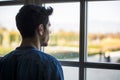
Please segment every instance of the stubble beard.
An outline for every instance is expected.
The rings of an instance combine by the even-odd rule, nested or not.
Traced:
[[[41,41],[41,46],[45,47],[48,46],[49,36],[46,40],[45,36]]]

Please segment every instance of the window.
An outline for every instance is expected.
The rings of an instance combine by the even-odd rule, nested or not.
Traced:
[[[86,6],[87,18],[86,17],[87,25],[87,29],[88,33],[87,38],[87,60],[86,64],[88,61],[87,67],[91,67],[92,64],[92,68],[86,68],[86,79],[89,80],[97,80],[95,79],[103,80],[101,79],[110,80],[117,80],[119,79],[118,74],[120,74],[119,71],[113,69],[118,69],[117,66],[119,66],[119,57],[120,59],[119,50],[120,52],[119,45],[119,38],[120,28],[119,30],[120,23],[119,14],[120,12],[119,7],[120,9],[119,3],[120,5],[120,1],[88,1]],[[114,68],[113,66],[114,64]]]
[[[119,63],[120,59],[120,30],[119,26],[120,28],[120,9],[119,11],[120,5],[120,1],[103,1],[99,2],[100,1],[96,2],[88,2],[88,14],[87,12],[88,16],[88,61],[97,62],[106,62],[115,63]],[[94,57],[90,55],[95,55]]]
[[[52,15],[50,16],[51,28],[52,28],[51,31],[52,32],[50,40],[49,45],[48,47],[45,47],[44,51],[48,53],[49,53],[55,57],[59,60],[64,61],[69,61],[78,62],[79,60],[79,34],[80,30],[79,26],[80,22],[80,3],[78,2],[70,2],[68,3],[51,3],[43,5],[43,6],[48,7],[50,6],[53,7],[54,11]],[[78,72],[79,74],[79,69],[78,67],[64,66],[63,65],[63,69],[65,80],[79,80],[79,76]]]
[[[120,78],[119,76],[120,72],[119,70],[115,70],[103,69],[94,69],[88,68],[87,71],[87,80],[119,80]]]
[[[43,48],[44,51],[50,53],[58,59],[62,64],[63,69],[65,78],[65,80],[100,80],[119,80],[119,76],[120,64],[119,65],[120,59],[119,51],[120,49],[120,45],[119,47],[120,41],[119,36],[120,32],[119,28],[120,24],[120,12],[119,8],[120,6],[120,2],[119,0],[115,1],[115,0],[111,1],[105,0],[107,1],[96,0],[98,1],[92,0],[87,0],[89,1],[83,0],[79,0],[81,1],[75,0],[69,0],[65,1],[61,0],[59,3],[59,1],[49,0],[44,1],[41,3],[41,0],[32,0],[26,0],[26,4],[28,2],[39,4],[38,2],[40,1],[40,4],[42,4],[47,7],[47,6],[51,6],[54,8],[54,12],[52,16],[50,16],[50,20],[52,25],[51,30],[52,30],[51,39],[48,47]],[[10,45],[14,46],[17,44],[16,43],[12,43],[12,40],[17,40],[18,42],[17,43],[19,43],[20,39],[14,39],[12,34],[10,41],[11,41]],[[0,34],[2,34],[2,36],[0,35],[0,45],[8,41],[3,42],[3,33],[0,30]],[[0,26],[2,22],[2,21],[6,21],[0,19]],[[2,10],[2,7],[5,7],[4,6],[0,6],[0,10]],[[0,15],[3,13],[7,12],[1,11]],[[16,8],[19,10],[20,6]],[[10,30],[16,30],[11,28],[10,28]],[[9,46],[3,45],[7,48]],[[13,6],[9,8],[13,9]],[[9,24],[6,28],[8,29]],[[63,39],[59,41],[58,39]],[[3,30],[7,30],[5,29],[3,28]],[[70,37],[68,36],[72,36],[72,38]],[[2,56],[3,54],[0,53]],[[5,17],[1,18],[4,19],[4,18]],[[69,28],[66,27],[70,26],[69,27]],[[2,49],[0,49],[0,50],[4,50]],[[5,26],[7,25],[6,23]],[[60,54],[55,54],[58,53]]]
[[[80,15],[79,16],[80,12],[80,6],[79,8],[80,4],[77,2],[73,2],[75,3],[57,3],[51,4],[53,3],[45,4],[45,7],[49,7],[49,6],[53,7],[54,11],[52,15],[50,16],[51,28],[51,35],[49,43],[49,46],[44,49],[45,51],[45,52],[49,53],[58,59],[62,60],[73,61],[78,61],[79,59],[79,27],[80,17],[79,19]]]
[[[49,42],[49,46],[44,48],[44,51],[52,55],[58,59],[64,61],[71,61],[78,62],[79,58],[79,32],[80,14],[80,3],[76,2],[72,3],[65,3],[45,4],[46,8],[48,6],[50,6],[54,8],[54,12],[53,15],[50,16],[51,28],[51,38]],[[10,6],[0,6],[0,10],[2,11],[0,14],[1,19],[0,20],[1,26],[0,30],[2,31],[1,34],[1,39],[0,37],[1,43],[0,55],[3,56],[8,53],[12,50],[18,46],[21,40],[21,38],[16,28],[15,21],[15,16],[22,5],[14,5]],[[70,66],[70,67],[63,66],[63,70],[64,74],[66,80],[79,80],[79,70],[78,72],[79,68],[78,67],[74,67]],[[71,74],[71,77],[67,77],[70,76]],[[7,13],[9,14],[4,14]],[[65,6],[65,10],[64,8]],[[62,6],[64,7],[61,7]]]
[[[78,78],[79,74],[79,68],[77,67],[69,67],[63,66],[62,69],[63,67],[64,79],[67,80],[79,80],[79,76]]]
[[[15,20],[15,16],[20,8],[21,8],[22,5],[14,5],[10,6],[0,6],[0,12],[1,10],[0,15],[0,56],[3,56],[12,50],[19,45],[19,44],[21,40],[21,38],[16,28]]]

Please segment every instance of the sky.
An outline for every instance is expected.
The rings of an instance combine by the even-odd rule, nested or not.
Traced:
[[[15,15],[19,12],[18,11],[22,6],[23,5],[18,5],[16,6],[0,6],[0,27],[4,27],[10,30],[12,29],[16,29],[15,19]]]
[[[80,3],[76,3],[78,2],[74,3],[61,3],[51,4],[47,4],[44,6],[48,7],[49,6],[53,7],[54,11],[52,17],[51,15],[50,20],[52,24],[54,27],[52,27],[56,30],[57,30],[59,26],[59,29],[63,29],[69,31],[79,31],[80,19]]]
[[[90,32],[94,32],[107,33],[105,32],[112,33],[110,32],[115,33],[120,32],[120,1],[101,1],[97,2],[97,1],[95,2],[89,2],[88,5],[88,31]]]
[[[88,33],[115,33],[120,32],[120,1],[101,1],[97,2],[97,1],[94,2],[90,1],[89,3],[88,1],[87,14],[87,21]],[[67,31],[79,31],[80,21],[80,4],[79,2],[75,2],[73,3],[65,3],[45,4],[46,7],[50,6],[53,7],[54,11],[52,15],[50,17],[51,26],[53,31],[56,31],[60,29],[63,29]],[[22,5],[19,5],[15,6],[0,6],[0,26],[4,26],[5,27],[8,29],[16,29],[15,20],[15,16]]]
[[[49,5],[54,8],[54,12],[53,13],[50,17],[50,19],[52,30],[57,31],[55,30],[64,29],[68,31],[78,31],[79,29],[79,25],[80,19],[79,21],[80,17],[79,18],[80,14],[79,16],[80,12],[80,6],[79,8],[80,4],[78,3],[58,3],[54,4],[47,4],[44,6],[48,7]],[[23,6],[21,5],[17,5],[19,6],[1,6],[0,9],[0,25],[6,27],[8,28],[6,29],[14,29],[16,28],[15,21],[15,16],[20,8]]]

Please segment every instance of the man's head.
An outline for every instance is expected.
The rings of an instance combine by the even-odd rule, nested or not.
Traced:
[[[40,33],[39,34],[41,45],[45,45],[46,47],[49,37],[49,28],[48,28],[50,25],[49,19],[49,15],[51,15],[53,11],[54,10],[50,7],[46,9],[45,7],[34,5],[24,5],[19,11],[17,15],[16,16],[16,22],[17,28],[19,31],[23,39],[28,38],[34,38],[36,35],[36,33]]]

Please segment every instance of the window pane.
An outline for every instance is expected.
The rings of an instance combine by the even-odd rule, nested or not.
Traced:
[[[120,8],[119,10],[120,6],[120,1],[98,1],[96,2],[88,2],[88,61],[101,62],[110,62],[119,63],[120,61]]]
[[[18,6],[14,5],[16,6],[12,5],[14,6],[0,6],[0,56],[3,56],[12,50],[17,47],[21,40],[20,36],[17,30],[16,29],[15,21],[15,17],[18,11],[22,5],[16,5]]]
[[[87,69],[87,80],[120,80],[119,74],[120,76],[120,71],[119,70],[115,70],[103,69],[89,69],[91,68]]]
[[[67,67],[63,66],[62,69],[63,67],[64,76],[65,80],[79,80],[79,76],[78,78],[79,75],[78,72],[79,74],[79,68],[75,67]]]
[[[80,3],[76,2],[72,3],[63,3],[45,4],[46,7],[50,6],[53,7],[54,11],[52,15],[50,16],[51,28],[52,31],[51,36],[49,43],[49,46],[45,48],[45,52],[49,53],[57,58],[57,59],[72,60],[78,61],[79,49],[79,31],[80,15]]]

